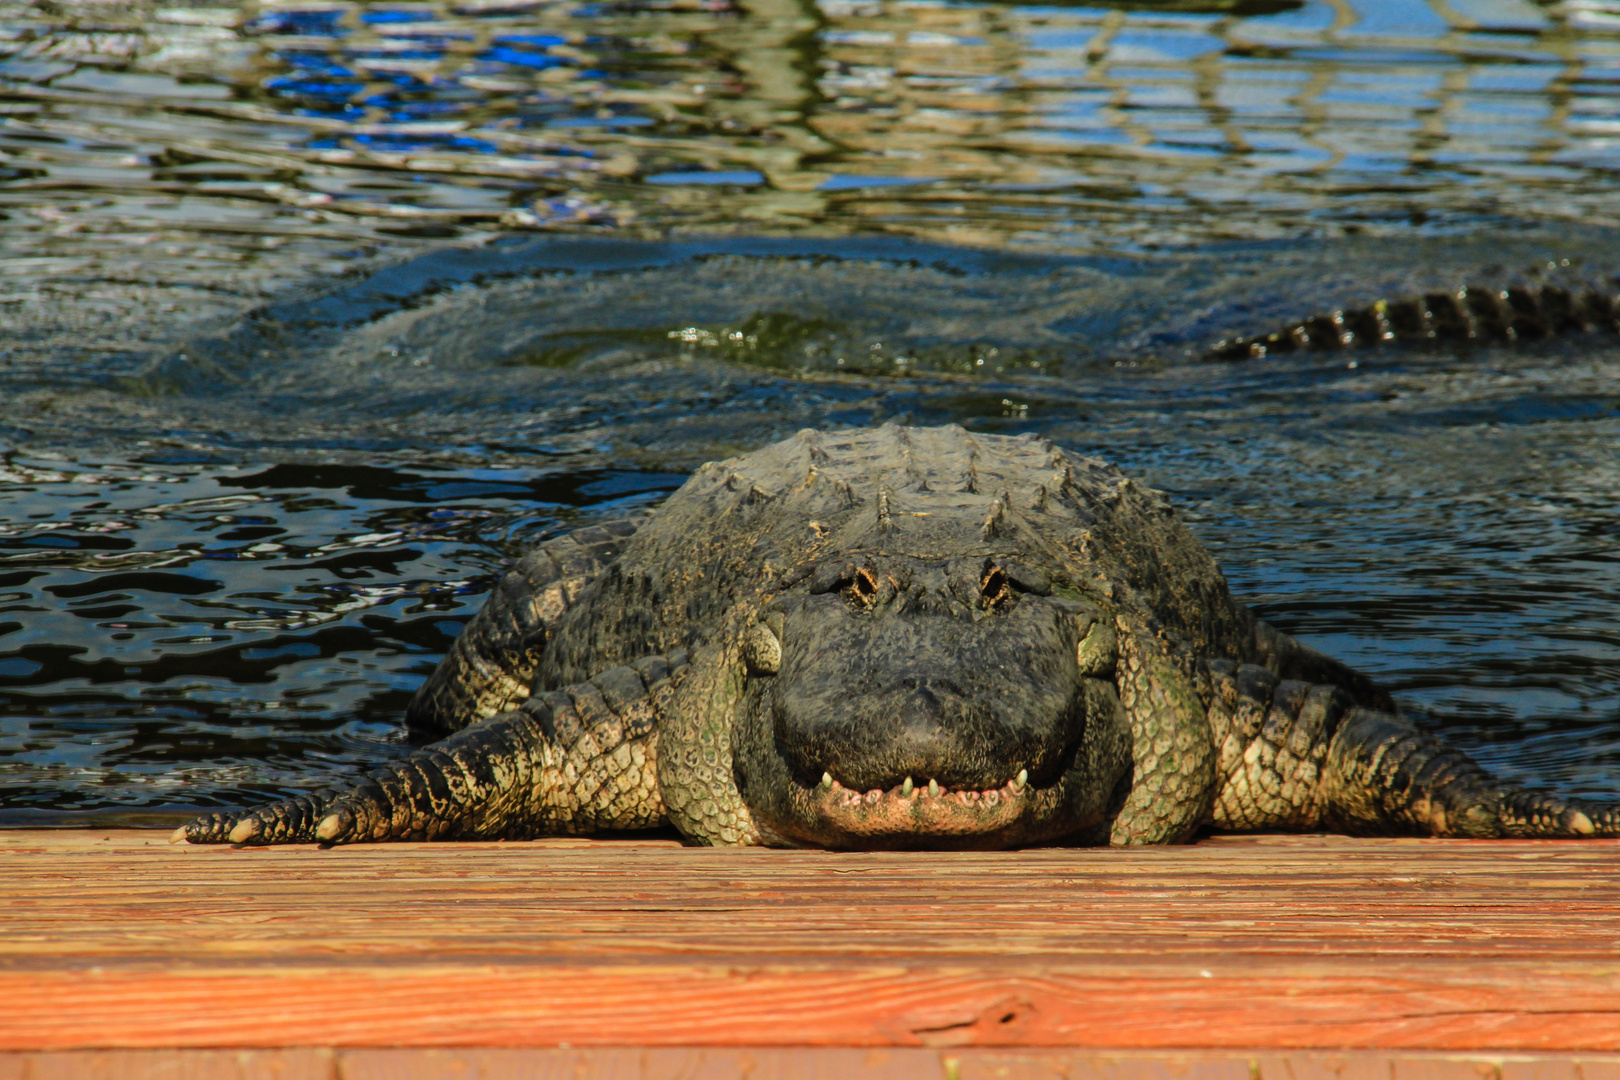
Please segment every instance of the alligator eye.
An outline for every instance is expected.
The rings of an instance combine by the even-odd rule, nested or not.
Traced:
[[[878,590],[878,583],[874,575],[869,569],[863,567],[857,570],[853,576],[849,588],[850,595],[864,605],[870,605],[875,597]]]
[[[986,607],[992,607],[1004,601],[1010,594],[1010,588],[1007,576],[999,566],[992,564],[987,567],[981,580],[980,592],[982,601]]]

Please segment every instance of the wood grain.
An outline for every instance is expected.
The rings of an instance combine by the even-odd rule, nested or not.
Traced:
[[[0,1050],[177,1047],[1065,1047],[1620,1051],[1620,842],[1394,841],[1315,837],[1220,838],[1187,848],[925,854],[784,852],[684,848],[672,841],[584,841],[255,849],[169,847],[161,834],[130,831],[0,831]]]
[[[1614,1080],[1620,1073],[1620,1058],[1604,1056],[1476,1055],[1368,1051],[1274,1053],[1017,1050],[962,1050],[696,1047],[690,1048],[547,1049],[123,1050],[0,1052],[0,1080],[767,1080],[1193,1080]]]
[[[800,1048],[625,1048],[557,1050],[514,1049],[252,1050],[132,1050],[0,1052],[0,1080],[748,1080],[1093,1080],[1613,1080],[1620,1072],[1620,1058],[1588,1056],[1424,1054],[1370,1051],[1266,1053],[1021,1050],[955,1050]]]

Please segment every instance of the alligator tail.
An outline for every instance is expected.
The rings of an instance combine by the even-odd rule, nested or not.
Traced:
[[[1392,342],[1418,344],[1444,342],[1537,340],[1560,335],[1589,332],[1620,334],[1620,279],[1575,282],[1519,281],[1504,289],[1470,285],[1452,292],[1438,291],[1396,300],[1381,299],[1367,306],[1314,315],[1272,333],[1219,340],[1205,352],[1203,359],[1217,361],[1252,359],[1301,351],[1334,351]]]

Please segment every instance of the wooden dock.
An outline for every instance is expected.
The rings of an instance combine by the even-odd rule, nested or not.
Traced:
[[[1440,1080],[1620,1080],[1620,842],[1488,842],[1285,837],[1219,838],[1189,848],[861,854],[684,848],[670,839],[247,849],[170,846],[161,832],[118,830],[0,830],[0,1080],[52,1077],[552,1077],[1104,1077],[1115,1080]]]

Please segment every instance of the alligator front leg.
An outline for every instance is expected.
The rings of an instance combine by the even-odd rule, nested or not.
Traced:
[[[789,842],[756,822],[738,787],[733,759],[733,724],[746,683],[743,664],[736,644],[711,645],[696,653],[670,710],[669,721],[662,730],[659,779],[670,823],[693,843],[720,846],[747,845],[792,846]]]
[[[545,542],[513,565],[502,577],[480,608],[415,695],[407,708],[407,724],[418,730],[448,734],[518,707],[528,697],[531,681],[551,631],[585,588],[617,557],[625,541],[646,519],[624,519],[588,527]]]
[[[1585,806],[1499,781],[1462,753],[1393,714],[1358,707],[1342,688],[1281,679],[1265,668],[1220,661],[1207,664],[1211,680],[1210,725],[1216,748],[1220,784],[1210,821],[1218,829],[1328,829],[1362,835],[1424,835],[1486,838],[1620,836],[1620,808]]]
[[[1542,838],[1620,837],[1620,808],[1583,804],[1497,780],[1464,754],[1394,715],[1354,708],[1340,725],[1329,747],[1323,797],[1328,825],[1352,834],[1407,834],[1485,838]]]
[[[464,730],[372,772],[353,786],[330,788],[238,814],[211,814],[177,830],[171,840],[205,843],[272,844],[316,841],[329,844],[394,840],[530,839],[538,836],[654,827],[666,820],[656,778],[659,729],[685,661],[684,653],[607,670],[588,682],[531,697],[522,707]]]
[[[1130,727],[1132,742],[1132,773],[1130,791],[1110,830],[1110,844],[1185,843],[1207,819],[1217,790],[1215,758],[1202,703],[1194,687],[1156,639],[1122,617],[1118,622],[1116,685]]]

